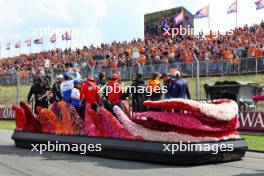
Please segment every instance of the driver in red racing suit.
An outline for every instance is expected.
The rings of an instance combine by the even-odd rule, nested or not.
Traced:
[[[115,73],[113,74],[112,75],[112,79],[108,81],[107,86],[107,88],[106,93],[108,98],[111,103],[112,109],[115,105],[119,106],[123,111],[124,109],[124,108],[122,104],[121,103],[121,97],[123,93],[123,89],[122,84],[121,85],[118,81],[119,77],[119,75]]]
[[[89,76],[86,83],[82,86],[80,94],[80,98],[85,100],[85,106],[91,107],[94,111],[97,111],[97,108],[100,103],[99,87],[97,86],[96,85],[94,80],[93,77]]]

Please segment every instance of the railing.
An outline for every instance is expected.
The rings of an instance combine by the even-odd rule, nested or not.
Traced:
[[[219,76],[230,75],[253,74],[257,74],[264,71],[264,57],[260,57],[258,58],[254,57],[252,58],[245,58],[239,59],[235,62],[232,63],[228,61],[224,60],[202,61],[199,64],[199,71],[201,76]],[[162,64],[156,65],[147,65],[135,67],[120,68],[114,69],[101,69],[97,67],[96,69],[87,68],[81,68],[80,74],[85,78],[89,75],[94,75],[92,76],[97,77],[99,72],[102,71],[106,73],[106,77],[110,77],[113,72],[119,72],[121,76],[121,79],[126,80],[133,78],[135,74],[139,72],[143,74],[145,79],[150,78],[153,73],[156,72],[163,73],[167,73],[170,68],[175,68],[180,71],[181,71],[184,76],[192,77],[196,76],[196,63],[192,62],[193,63],[173,62],[175,63],[170,63],[166,65]],[[17,79],[16,75],[5,75],[0,77],[0,85],[17,85]],[[27,77],[20,77],[19,84],[26,85],[32,83],[32,76]],[[54,70],[54,75],[59,74],[63,72],[63,70]]]
[[[239,59],[232,63],[228,61],[224,60],[202,61],[199,64],[199,72],[201,76],[214,76],[212,75],[219,76],[230,75],[253,74],[257,74],[264,71],[264,57],[257,58],[255,57],[253,58],[247,58]],[[135,74],[139,72],[143,74],[145,79],[149,79],[154,72],[167,73],[170,68],[175,68],[180,71],[181,71],[184,76],[192,77],[196,76],[196,63],[192,62],[193,63],[174,62],[176,63],[171,63],[167,65],[162,64],[158,65],[147,65],[136,67],[123,68],[119,68],[114,70],[110,69],[98,69],[93,71],[93,76],[97,76],[100,71],[104,71],[108,77],[114,72],[119,72],[122,79],[132,79]],[[83,76],[86,76],[86,73],[82,73]]]

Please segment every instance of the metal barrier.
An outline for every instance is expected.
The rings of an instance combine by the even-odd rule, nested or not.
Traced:
[[[110,77],[113,72],[117,72],[121,74],[121,79],[128,80],[132,79],[137,72],[142,73],[145,79],[150,78],[153,73],[156,72],[163,73],[167,73],[170,68],[175,68],[180,71],[181,71],[184,76],[192,77],[196,76],[196,63],[193,62],[187,63],[176,61],[177,62],[167,64],[151,65],[146,65],[134,67],[128,67],[113,69],[103,69],[99,67],[93,69],[86,67],[81,67],[80,72],[81,76],[85,78],[89,75],[94,75],[92,76],[97,77],[99,72],[102,71],[106,73],[106,77]],[[264,57],[260,57],[258,58],[255,57],[251,58],[246,58],[238,59],[232,62],[224,60],[200,61],[199,68],[199,72],[201,76],[218,76],[231,75],[250,74],[254,73],[257,74],[264,71]],[[17,85],[17,76],[13,74],[8,75],[0,76],[0,85]],[[19,83],[23,85],[27,85],[31,84],[32,80],[32,76],[27,77],[20,77]],[[64,70],[54,69],[54,76],[63,72]]]

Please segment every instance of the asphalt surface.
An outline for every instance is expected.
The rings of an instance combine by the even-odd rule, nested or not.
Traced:
[[[178,166],[170,166],[139,162],[119,160],[109,159],[97,157],[84,156],[76,154],[58,153],[57,152],[40,154],[26,149],[15,148],[12,140],[11,139],[12,131],[0,130],[0,176],[113,176],[172,176],[170,175],[177,176],[264,176],[264,153],[259,153],[247,152],[246,157],[239,161],[218,164],[214,164],[190,167]]]

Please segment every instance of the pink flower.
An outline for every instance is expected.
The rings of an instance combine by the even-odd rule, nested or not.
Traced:
[[[238,114],[238,107],[235,101],[229,100],[224,99],[216,100],[212,103],[201,102],[192,100],[184,99],[178,99],[176,98],[174,99],[155,101],[146,101],[144,102],[144,106],[152,108],[163,109],[174,109],[187,111],[199,117],[200,116],[207,116],[209,120],[211,118],[221,121],[229,121],[233,118]]]
[[[200,137],[196,137],[189,135],[179,133],[175,132],[165,132],[157,131],[146,128],[131,121],[125,114],[118,106],[114,106],[114,111],[116,114],[121,123],[129,130],[129,132],[136,136],[142,136],[145,140],[156,141],[176,142],[183,141],[201,142],[204,141],[217,141],[223,139],[227,139],[236,138],[240,137],[236,134],[231,134],[227,136],[224,136],[220,138],[214,137],[206,137],[208,136]]]
[[[99,116],[102,120],[103,123],[105,127],[106,128],[111,132],[111,136],[115,138],[133,139],[139,139],[139,137],[135,137],[130,133],[129,132],[125,127],[121,125],[119,121],[108,111],[102,107],[100,107],[98,111]]]
[[[228,131],[236,129],[237,124],[238,122],[237,118],[233,118],[230,122],[223,121],[225,122],[219,122],[219,124],[216,120],[214,123],[210,123],[205,121],[200,120],[196,118],[190,114],[186,114],[170,112],[164,112],[146,111],[148,112],[138,113],[134,115],[133,115],[132,119],[139,119],[143,117],[151,118],[151,119],[167,124],[172,125],[179,128],[194,130],[211,131]]]

